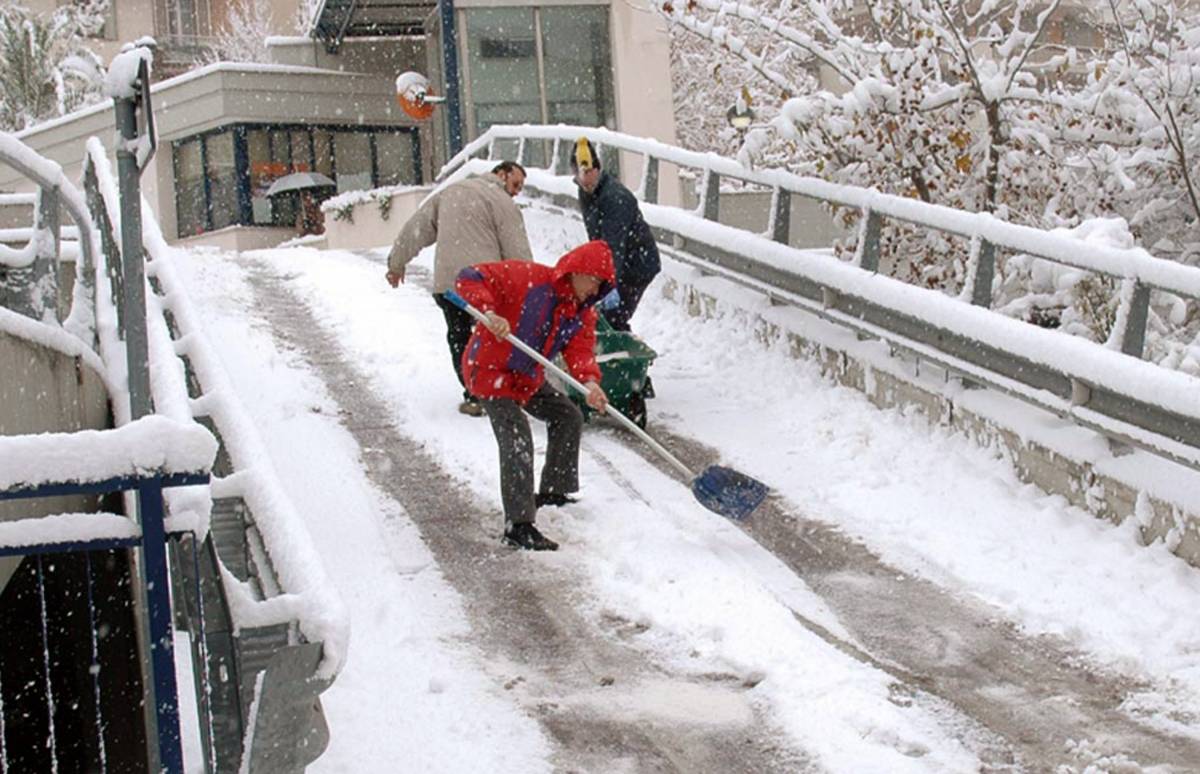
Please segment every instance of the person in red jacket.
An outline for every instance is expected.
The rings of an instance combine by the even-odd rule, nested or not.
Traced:
[[[542,535],[534,524],[537,508],[544,505],[560,506],[577,500],[569,495],[578,490],[578,461],[583,419],[581,411],[570,399],[546,383],[542,366],[503,339],[510,332],[549,359],[562,353],[568,372],[588,388],[587,405],[604,412],[608,400],[599,384],[601,376],[594,354],[597,313],[592,306],[613,288],[615,279],[611,250],[604,241],[591,241],[563,255],[554,267],[514,259],[463,268],[456,281],[456,292],[487,316],[488,323],[477,323],[463,355],[462,371],[468,392],[479,400],[492,425],[499,450],[502,500],[505,514],[504,543],[530,550],[557,550],[558,544]],[[547,452],[536,495],[533,474],[534,451],[529,423],[521,410],[547,423]]]

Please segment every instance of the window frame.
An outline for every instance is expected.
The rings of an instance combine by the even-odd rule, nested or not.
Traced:
[[[323,131],[333,136],[340,132],[367,133],[370,162],[371,188],[379,187],[380,173],[376,135],[382,133],[409,136],[412,148],[412,177],[416,186],[424,182],[424,172],[421,162],[421,141],[419,128],[414,126],[357,125],[252,122],[236,122],[171,141],[174,203],[176,218],[176,238],[182,239],[214,232],[213,221],[214,205],[212,187],[208,175],[208,146],[210,138],[232,133],[236,184],[233,206],[236,216],[234,222],[224,227],[271,228],[285,227],[275,217],[273,207],[271,223],[255,223],[253,213],[248,134],[252,131],[265,131],[267,139],[268,155],[272,157],[278,144],[282,142],[286,148],[287,166],[293,165],[293,134],[302,131],[307,135],[308,160],[307,165],[311,171],[317,164],[314,132]],[[198,143],[203,182],[202,212],[189,220],[200,223],[200,231],[184,234],[180,230],[179,147],[191,142]],[[330,167],[335,180],[337,176],[336,141],[330,146]]]
[[[613,77],[615,55],[613,38],[611,5],[601,2],[536,2],[529,5],[480,4],[456,9],[456,27],[462,31],[457,37],[459,68],[459,87],[464,109],[463,114],[464,134],[468,143],[479,136],[477,116],[470,69],[470,56],[467,15],[473,11],[515,8],[532,11],[532,32],[534,36],[539,108],[543,125],[550,123],[545,70],[545,58],[542,17],[544,10],[551,9],[587,7],[604,10],[608,51],[609,80]],[[605,126],[616,127],[616,95],[611,90],[604,96],[607,103],[598,105]]]

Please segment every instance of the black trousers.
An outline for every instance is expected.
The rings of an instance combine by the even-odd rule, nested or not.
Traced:
[[[498,446],[501,479],[501,493],[506,523],[534,523],[536,511],[534,496],[534,450],[530,426],[524,412],[547,424],[547,444],[546,457],[541,473],[540,492],[566,494],[579,490],[578,469],[580,441],[583,423],[582,412],[570,399],[544,383],[523,407],[516,400],[504,398],[480,399],[489,418]]]
[[[468,343],[475,321],[469,314],[446,299],[443,294],[437,293],[432,296],[442,311],[447,325],[447,340],[456,376],[463,387],[463,400],[470,399],[470,393],[466,390],[462,372],[462,359]]]
[[[653,278],[644,280],[631,280],[618,283],[617,288],[619,303],[616,307],[603,310],[603,316],[616,331],[630,331],[629,321],[636,309],[647,287]]]

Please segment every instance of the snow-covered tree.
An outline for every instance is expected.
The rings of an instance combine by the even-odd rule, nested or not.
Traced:
[[[1047,207],[1071,180],[1048,130],[1062,122],[1064,75],[1077,60],[1073,51],[1046,42],[1046,31],[1060,12],[1061,0],[986,0],[884,0],[866,4],[852,0],[786,0],[766,11],[767,2],[751,3],[691,0],[685,5],[666,0],[658,7],[678,28],[725,51],[769,85],[779,106],[767,129],[747,133],[743,159],[765,154],[784,155],[791,169],[837,182],[873,186],[883,191],[1027,223],[1059,225]],[[933,235],[914,236],[909,229],[893,224],[883,234],[885,254],[910,256],[893,267],[896,277],[956,292],[964,278],[967,247]],[[793,73],[800,67],[825,85],[815,90]],[[859,213],[847,212],[842,214],[850,226]]]
[[[266,62],[268,58],[266,38],[272,34],[272,18],[270,4],[253,0],[236,0],[227,7],[227,15],[224,23],[219,31],[211,58],[215,60],[239,62]]]
[[[765,126],[744,134],[740,157],[839,182],[860,185],[1043,228],[1060,228],[1080,239],[1120,247],[1143,245],[1158,255],[1200,264],[1200,31],[1195,4],[1176,0],[1109,0],[1092,4],[1054,0],[746,0],[651,0],[675,24],[675,60],[688,65],[676,78],[681,127],[698,126],[694,114],[708,111],[710,126],[745,87],[756,97]],[[1113,280],[1024,256],[1000,255],[993,304],[1000,312],[1114,346],[1122,292]],[[881,234],[885,269],[900,279],[953,293],[961,291],[970,250],[963,240],[890,222]],[[1168,366],[1200,373],[1200,313],[1177,298],[1154,293],[1147,330],[1147,357]],[[858,211],[839,213],[848,227],[857,224]],[[1083,40],[1069,40],[1065,28],[1085,33]],[[856,244],[837,245],[843,255],[852,255]],[[728,151],[712,141],[705,149]]]
[[[1189,264],[1200,264],[1200,7],[1180,8],[1174,0],[1142,0],[1132,3],[1108,0],[1109,18],[1116,22],[1108,25],[1111,55],[1094,67],[1081,109],[1089,115],[1084,127],[1090,142],[1079,151],[1079,163],[1091,172],[1090,184],[1103,190],[1104,204],[1127,219],[1135,236],[1158,255],[1175,258]]]
[[[0,108],[0,130],[19,131],[43,120],[64,114],[100,98],[104,71],[101,61],[88,47],[88,38],[103,27],[109,0],[90,0],[85,2],[61,6],[51,13],[36,14],[21,5],[7,4],[0,6]]]

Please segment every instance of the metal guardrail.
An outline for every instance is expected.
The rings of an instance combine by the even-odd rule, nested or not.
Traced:
[[[277,579],[250,506],[227,483],[222,490],[233,495],[214,500],[211,525],[189,517],[176,524],[175,499],[165,497],[171,516],[164,521],[164,488],[208,483],[209,471],[200,474],[117,477],[98,482],[61,481],[32,487],[17,485],[0,492],[0,500],[134,491],[138,517],[89,513],[30,518],[26,523],[0,522],[0,556],[36,556],[46,656],[43,717],[48,719],[51,748],[35,751],[34,770],[52,770],[61,756],[66,767],[100,771],[145,766],[154,771],[183,772],[173,644],[174,630],[190,631],[205,771],[293,772],[301,770],[327,747],[328,735],[317,697],[330,685],[344,651],[344,632],[338,632],[337,658],[329,659],[321,641],[308,641],[304,620],[289,619],[286,606],[260,619],[277,622],[243,626],[232,611],[231,592],[244,609],[256,602],[245,589],[258,589],[258,600],[289,589]],[[18,251],[0,244],[0,302],[47,325],[60,291],[44,278],[57,270],[60,232],[59,207],[64,203],[79,229],[80,255],[71,313],[62,326],[79,338],[96,369],[128,359],[131,406],[114,401],[113,412],[122,424],[157,410],[187,425],[200,421],[220,440],[220,420],[193,417],[191,401],[213,406],[212,387],[193,370],[188,353],[195,354],[196,334],[190,335],[191,347],[172,341],[183,337],[171,312],[180,303],[178,282],[163,291],[165,267],[150,267],[151,298],[146,299],[143,262],[164,244],[153,220],[143,235],[137,178],[153,150],[153,119],[147,115],[140,133],[136,111],[150,112],[145,61],[137,68],[140,93],[115,98],[121,132],[118,142],[119,181],[114,179],[102,145],[92,138],[84,159],[83,194],[64,178],[60,166],[37,155],[11,136],[0,134],[0,160],[25,173],[39,188],[29,244]],[[91,621],[93,673],[108,675],[125,669],[97,646],[97,608],[90,595],[94,581],[123,589],[106,598],[138,610],[145,665],[143,680],[129,680],[125,689],[145,691],[123,705],[109,684],[95,679],[95,734],[68,750],[69,740],[54,738],[55,703],[51,685],[61,677],[50,672],[53,632],[45,622],[78,600],[45,593],[40,556],[50,553],[78,556],[87,569],[88,608],[71,626]],[[328,611],[325,577],[318,571],[297,580],[321,616],[336,624],[339,611]],[[6,712],[31,717],[27,708],[0,700],[0,771],[27,765],[27,758],[4,750]],[[162,357],[178,357],[188,371],[187,383],[172,384],[178,369],[164,368],[152,383],[147,369],[152,349]],[[132,548],[142,559],[121,563],[127,580],[114,580],[114,571],[96,563],[97,551],[128,553]],[[117,705],[137,715],[117,738],[103,721]],[[229,450],[222,446],[212,473],[237,480]],[[5,545],[3,537],[31,531],[48,538]],[[269,490],[273,506],[285,497],[252,473],[255,488]],[[184,495],[185,509],[196,505],[195,491]],[[54,653],[55,664],[71,657]],[[145,735],[145,751],[134,749]]]
[[[138,505],[137,520],[114,514],[103,527],[97,524],[104,514],[72,514],[27,519],[2,525],[9,536],[53,534],[58,539],[0,540],[0,556],[37,556],[38,592],[41,599],[41,633],[45,657],[43,669],[48,748],[44,751],[53,770],[59,767],[59,752],[56,746],[55,669],[51,654],[42,554],[82,554],[115,549],[132,549],[136,552],[141,586],[134,584],[134,595],[145,609],[145,636],[141,643],[146,667],[142,689],[146,698],[147,756],[162,771],[183,773],[183,760],[170,599],[163,494],[165,489],[206,484],[210,477],[207,469],[174,469],[166,465],[154,471],[140,471],[120,454],[129,447],[130,432],[140,432],[132,423],[119,430],[102,431],[89,438],[86,448],[114,462],[111,473],[92,480],[95,461],[82,454],[73,458],[61,477],[32,481],[12,480],[0,493],[0,501],[79,495],[98,495],[134,491]],[[73,441],[73,433],[59,436],[0,437],[0,459],[7,459],[5,480],[13,479],[24,455],[36,456],[52,444],[59,454]],[[105,707],[98,676],[104,665],[98,655],[97,606],[89,593],[87,610],[92,643],[95,723],[99,750],[105,750]],[[164,451],[176,442],[183,449],[188,439],[175,442],[166,436],[180,431],[154,418],[156,439]],[[50,517],[58,520],[53,531],[36,529]],[[100,755],[99,769],[107,770],[106,756]],[[216,448],[209,437],[208,462]],[[88,584],[92,583],[92,567],[88,564]],[[8,770],[8,755],[2,755],[4,769]]]
[[[1200,470],[1200,380],[1141,361],[1152,289],[1200,301],[1200,269],[1153,258],[1141,251],[1083,245],[1071,238],[1001,221],[986,213],[968,213],[871,190],[837,185],[776,170],[751,170],[716,154],[698,153],[600,128],[525,125],[492,127],[446,164],[437,177],[443,182],[475,157],[524,160],[532,142],[551,143],[549,176],[532,175],[525,190],[568,206],[575,205],[574,186],[563,176],[570,144],[584,134],[598,146],[641,156],[641,176],[634,193],[644,202],[644,215],[669,253],[701,270],[759,290],[775,302],[793,304],[864,336],[886,341],[890,347],[934,363],[970,383],[986,385],[1058,414],[1124,444],[1139,447]],[[1119,352],[1092,342],[1008,318],[989,310],[997,249],[1032,255],[1059,264],[1105,275],[1119,281]],[[886,218],[971,240],[967,303],[878,274],[881,225]],[[857,261],[853,264],[787,247],[790,206],[793,195],[862,211]],[[713,223],[719,216],[722,178],[771,189],[770,215],[765,233],[754,234]],[[663,162],[696,171],[701,183],[700,205],[693,212],[658,206],[659,169]],[[1122,377],[1132,368],[1137,372],[1135,381]]]
[[[70,311],[63,321],[65,327],[90,344],[94,344],[94,330],[91,326],[94,306],[94,268],[96,264],[96,250],[91,221],[79,192],[64,176],[60,167],[36,155],[14,137],[0,131],[0,164],[12,167],[38,185],[38,190],[34,203],[34,222],[24,248],[18,250],[0,244],[0,305],[35,319],[54,316],[59,305],[58,264],[60,260],[63,206],[75,223],[79,238],[80,258],[76,264],[75,284],[70,304]]]
[[[252,505],[236,492],[213,498],[208,531],[202,536],[192,533],[171,544],[174,588],[183,590],[175,612],[178,628],[189,631],[206,771],[292,772],[301,770],[323,752],[330,738],[320,708],[319,696],[333,680],[322,672],[322,642],[309,642],[295,620],[263,625],[244,625],[237,620],[226,583],[230,574],[262,600],[278,593],[281,586],[267,552],[262,549]],[[181,405],[180,410],[207,427],[218,441],[219,451],[213,467],[214,483],[243,479],[234,460],[246,458],[227,444],[223,429],[235,436],[244,435],[225,427],[221,418],[230,416],[230,406],[213,414],[213,393],[228,392],[228,385],[212,383],[213,376],[194,367],[201,336],[178,307],[184,290],[160,262],[161,235],[146,235],[142,247],[149,259],[146,270],[154,299],[153,308],[161,306],[164,314],[149,319],[149,341],[168,340],[170,345],[157,348],[181,359],[185,381],[177,387],[180,395],[164,396],[155,388],[154,400],[161,412],[168,400]],[[114,303],[130,294],[117,290],[127,283],[121,258],[127,239],[117,240],[112,224],[119,221],[111,176],[102,149],[94,145],[85,160],[85,189],[103,244]],[[260,488],[268,488],[268,482],[253,479]]]

